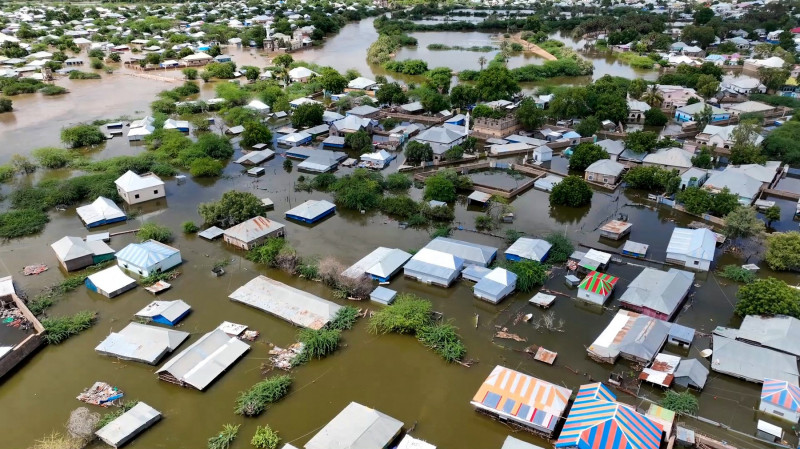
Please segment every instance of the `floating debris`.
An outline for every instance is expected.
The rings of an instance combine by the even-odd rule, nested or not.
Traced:
[[[284,349],[277,346],[270,350],[268,353],[274,357],[270,357],[271,366],[287,371],[291,369],[293,365],[293,361],[304,351],[304,343],[297,342]]]
[[[258,331],[254,330],[245,330],[239,337],[241,340],[254,341],[257,339],[260,334]]]
[[[164,281],[159,281],[145,288],[145,290],[155,295],[156,295],[171,288],[171,284]]]
[[[36,275],[48,270],[48,266],[44,264],[35,264],[33,265],[25,266],[23,269],[23,273],[25,276]]]
[[[524,314],[523,321],[527,323],[528,322],[532,319],[533,315],[532,313],[529,313],[525,315]]]
[[[540,361],[549,365],[553,364],[558,354],[555,352],[546,349],[542,347],[539,347],[534,357],[535,360]]]
[[[124,393],[116,387],[114,387],[104,382],[98,381],[78,395],[76,399],[83,402],[104,407],[112,406],[114,401],[123,397]]]
[[[509,339],[520,342],[525,342],[528,341],[524,338],[519,336],[519,335],[502,331],[498,331],[495,335],[496,338],[507,339]]]
[[[30,322],[18,308],[14,307],[10,308],[5,308],[0,311],[0,321],[8,327],[12,327],[19,328],[23,330],[27,330],[32,327]]]

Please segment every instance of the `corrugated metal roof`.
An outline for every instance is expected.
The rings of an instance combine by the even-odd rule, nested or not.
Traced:
[[[422,440],[417,439],[407,434],[406,434],[400,442],[396,449],[436,449],[436,446],[433,445]]]
[[[172,247],[154,240],[148,240],[141,243],[131,243],[117,253],[117,259],[122,262],[126,262],[137,267],[147,268],[159,263],[180,252],[178,249]]]
[[[81,206],[75,209],[77,213],[84,223],[89,224],[95,223],[106,220],[113,220],[126,217],[126,214],[110,199],[100,196],[95,201],[88,205]]]
[[[305,444],[304,449],[383,449],[399,434],[403,426],[402,422],[378,411],[352,401],[334,418]]]
[[[579,286],[579,288],[587,291],[605,296],[609,295],[618,281],[618,278],[608,274],[592,271],[584,279]]]
[[[189,347],[174,357],[159,369],[157,373],[168,373],[180,381],[184,382],[199,390],[203,390],[215,379],[219,376],[230,366],[250,349],[249,345],[235,337],[231,337],[218,328],[203,336]]]
[[[424,248],[451,254],[461,259],[466,263],[472,263],[486,266],[490,264],[494,258],[497,252],[497,248],[488,246],[449,238],[443,237],[437,237],[427,244]]]
[[[341,307],[334,303],[304,291],[294,288],[262,275],[253,279],[232,293],[229,298],[279,317],[296,325],[313,329],[319,329],[325,326],[336,314]]]
[[[113,447],[119,447],[134,438],[140,433],[160,419],[161,413],[144,402],[139,402],[129,410],[100,429],[95,433],[101,440]]]
[[[285,215],[291,215],[300,217],[311,220],[335,208],[334,204],[326,200],[309,200],[286,212]]]
[[[660,351],[667,339],[670,323],[651,317],[642,315],[637,317],[626,334],[619,343],[619,350],[621,355],[649,361]]]
[[[702,260],[713,261],[716,245],[716,237],[712,231],[704,228],[695,229],[681,228],[675,228],[668,244],[667,253],[678,254]]]
[[[151,173],[146,174],[142,176],[138,175],[132,171],[129,170],[115,181],[115,185],[124,191],[130,192],[164,185],[164,182],[157,176]]]
[[[51,245],[51,247],[60,261],[67,261],[77,259],[92,254],[92,252],[81,238],[77,237],[66,236]]]
[[[280,223],[261,216],[257,216],[227,229],[222,234],[244,242],[251,242],[285,227]]]
[[[777,316],[769,317],[765,316],[747,315],[740,326],[739,330],[735,331],[735,338],[738,340],[744,340],[757,343],[763,346],[798,356],[800,355],[800,320],[793,317],[785,316]]]
[[[192,309],[187,303],[182,300],[166,301],[159,301],[157,300],[152,302],[136,313],[135,315],[139,317],[151,318],[161,316],[172,322]]]
[[[511,436],[507,436],[505,440],[501,449],[544,449],[539,446],[534,445],[517,439]]]
[[[798,379],[797,359],[791,355],[781,353],[767,348],[756,346],[714,334],[712,338],[713,351],[711,369],[714,371],[742,378],[751,382],[762,383],[764,379],[785,380],[797,385]]]
[[[113,332],[100,343],[95,349],[99,353],[124,359],[138,361],[150,364],[156,364],[163,356],[177,348],[188,337],[190,333],[132,322],[118,332]]]
[[[709,372],[709,371],[698,359],[683,359],[680,363],[675,371],[674,376],[677,380],[682,377],[686,377],[695,385],[702,389],[706,382]]]
[[[552,245],[545,240],[522,237],[514,242],[505,252],[505,254],[509,254],[523,258],[538,261],[542,261],[546,256],[552,247]]]
[[[764,379],[764,382],[761,393],[761,401],[773,404],[792,411],[800,411],[800,387],[792,384],[784,380]]]
[[[478,282],[474,287],[475,291],[480,291],[490,295],[498,295],[505,289],[510,286],[516,286],[517,275],[503,268],[497,267],[483,277]]]
[[[87,279],[101,290],[107,292],[113,292],[119,290],[136,283],[136,281],[125,274],[118,265],[115,265],[106,269],[88,276]]]
[[[627,289],[619,299],[621,303],[626,303],[634,306],[647,308],[669,316],[673,314],[680,303],[684,299],[692,285],[695,277],[693,273],[673,268],[666,272],[647,267],[630,283]]]

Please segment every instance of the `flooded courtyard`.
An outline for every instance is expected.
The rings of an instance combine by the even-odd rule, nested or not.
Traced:
[[[607,381],[611,372],[631,372],[628,361],[620,361],[613,367],[590,361],[585,350],[606,326],[619,307],[618,297],[645,265],[660,267],[660,263],[628,260],[612,263],[608,272],[621,279],[605,308],[586,307],[563,282],[564,268],[555,267],[545,288],[561,293],[550,311],[563,326],[552,332],[515,319],[520,314],[532,313],[534,323],[545,313],[527,302],[534,293],[516,293],[495,307],[473,297],[471,283],[462,279],[446,290],[397,277],[387,287],[425,297],[457,327],[468,350],[466,358],[477,362],[470,368],[447,363],[409,336],[370,334],[364,319],[343,335],[343,348],[324,360],[314,360],[293,370],[294,384],[289,395],[255,419],[233,415],[235,396],[263,378],[262,364],[268,361],[270,344],[284,347],[294,342],[297,329],[283,321],[228,299],[230,293],[260,273],[343,305],[326,286],[251,263],[232,247],[180,233],[182,221],[200,221],[196,204],[218,199],[225,191],[238,190],[273,199],[276,209],[267,215],[286,225],[286,238],[303,257],[333,255],[349,266],[380,245],[415,251],[430,241],[430,229],[400,229],[398,222],[378,213],[342,211],[314,226],[303,226],[284,219],[283,212],[309,199],[331,199],[329,194],[294,192],[298,171],[284,171],[280,154],[265,165],[265,177],[248,178],[237,164],[229,164],[220,180],[166,181],[167,198],[128,208],[137,211],[136,219],[102,229],[114,232],[137,228],[146,220],[171,227],[183,258],[181,274],[159,300],[183,299],[193,311],[176,329],[192,333],[179,349],[184,349],[225,320],[244,324],[262,333],[246,355],[203,393],[157,380],[156,367],[99,356],[93,349],[107,335],[124,327],[154,296],[139,288],[111,300],[80,287],[47,311],[54,317],[84,310],[97,310],[100,319],[94,327],[58,346],[45,346],[0,383],[0,429],[8,447],[26,447],[54,430],[62,430],[70,411],[81,405],[73,398],[97,380],[122,388],[127,399],[143,400],[163,413],[164,420],[130,444],[131,448],[197,449],[225,423],[242,424],[234,449],[246,448],[257,425],[269,424],[286,441],[299,447],[352,400],[368,405],[415,427],[414,435],[442,448],[498,448],[513,429],[476,413],[468,402],[494,366],[500,364],[575,390],[590,381]],[[132,76],[121,70],[98,81],[58,81],[72,92],[61,97],[15,96],[15,113],[0,115],[0,162],[43,146],[60,146],[59,129],[78,122],[145,114],[156,93],[177,84]],[[623,213],[634,225],[629,240],[650,244],[648,258],[663,262],[671,230],[692,221],[691,217],[647,201],[646,194],[631,191],[595,192],[591,207],[577,209],[550,207],[547,193],[531,189],[511,201],[517,221],[492,232],[500,237],[511,228],[536,237],[555,232],[567,235],[579,251],[591,247],[617,251],[622,243],[600,239],[598,227]],[[0,276],[13,275],[21,290],[31,296],[65,278],[49,245],[65,235],[83,236],[87,233],[73,209],[50,212],[50,222],[41,234],[0,244]],[[748,434],[725,431],[693,419],[678,419],[686,425],[742,448],[767,447],[753,439],[760,386],[712,372],[700,399],[699,415]],[[699,351],[710,346],[708,335],[717,326],[739,326],[733,314],[737,285],[712,273],[699,273],[689,299],[675,321],[704,333],[682,357],[700,358]],[[322,47],[295,54],[295,58],[343,70],[354,68],[366,76],[388,73],[366,63],[365,50],[376,36],[371,19],[348,25]],[[457,204],[454,238],[500,247],[499,258],[507,244],[503,238],[469,231],[478,212],[461,199]],[[450,55],[428,51],[421,38],[419,47],[400,51],[403,58],[427,58],[454,67],[463,58],[464,68],[477,68],[478,53],[466,52]],[[90,153],[95,159],[142,152],[144,148],[116,138]],[[630,78],[641,75],[628,66],[598,57],[593,79],[607,73]],[[522,350],[533,343],[559,353],[553,367],[536,361]],[[778,200],[784,216],[776,226],[782,230],[795,229],[793,202]],[[718,255],[716,265],[760,262],[758,254]],[[250,60],[264,66],[264,56],[245,49],[228,50],[240,65]],[[22,277],[22,266],[45,262],[51,269],[37,276]],[[43,172],[16,181],[22,185],[41,178],[71,176],[64,170]],[[644,384],[638,395],[658,402],[664,392]],[[510,185],[515,179],[486,172],[484,182]],[[214,277],[210,268],[221,259],[231,260],[223,277]],[[135,240],[131,234],[114,237],[109,245],[118,250]],[[776,276],[795,286],[798,276],[770,272],[762,267],[759,276]],[[494,338],[495,333],[502,328],[527,340],[522,342]],[[620,401],[647,407],[646,400],[616,392]],[[523,431],[514,436],[547,447],[551,444]],[[444,32],[429,41],[462,42],[462,38]],[[214,97],[214,83],[202,84],[201,99]],[[6,197],[16,184],[0,186],[0,194]],[[360,302],[357,306],[373,310],[383,306]],[[411,196],[420,200],[422,191],[412,188]],[[0,339],[15,337],[1,329]],[[396,161],[385,172],[397,171]],[[790,432],[790,444],[798,442]]]

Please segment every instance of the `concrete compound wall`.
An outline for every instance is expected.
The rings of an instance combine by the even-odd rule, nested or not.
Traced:
[[[9,298],[23,314],[32,324],[37,333],[30,335],[17,345],[5,356],[0,359],[0,378],[2,378],[24,360],[39,348],[44,342],[44,328],[35,316],[29,310],[22,300],[15,294]],[[0,300],[8,301],[9,299],[5,298]]]

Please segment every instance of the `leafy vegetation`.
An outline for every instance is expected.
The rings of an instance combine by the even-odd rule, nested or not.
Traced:
[[[336,330],[347,330],[351,329],[357,320],[359,315],[359,309],[353,306],[344,306],[338,310],[334,318],[329,324],[329,328]]]
[[[172,231],[168,227],[152,222],[145,222],[135,234],[140,241],[153,240],[163,243],[168,243],[172,241],[173,237]]]
[[[0,213],[0,238],[10,239],[35,234],[41,232],[49,221],[47,214],[41,211],[33,209],[18,209]]]
[[[208,440],[207,445],[207,449],[229,449],[231,445],[236,438],[237,437],[240,425],[225,424],[220,432]]]
[[[767,238],[767,248],[765,260],[771,269],[778,271],[800,271],[800,232],[794,231],[770,234]]]
[[[269,425],[262,426],[258,426],[254,435],[250,443],[257,449],[277,449],[281,440],[277,432],[271,429]]]
[[[323,328],[318,330],[305,328],[307,329],[301,329],[298,333],[298,341],[304,344],[303,353],[303,358],[314,358],[321,359],[336,351],[338,347],[341,336],[341,331],[337,329],[333,329]]]
[[[690,392],[686,391],[680,393],[670,390],[665,392],[664,398],[660,402],[661,407],[671,410],[679,414],[695,415],[699,409],[698,399]]]
[[[88,124],[83,124],[65,128],[61,130],[61,139],[64,144],[70,148],[75,148],[96,145],[105,142],[105,137],[98,127]]]
[[[95,322],[97,315],[95,311],[81,311],[71,316],[48,318],[41,321],[45,331],[44,338],[47,343],[57,345],[91,327]]]
[[[590,143],[581,143],[575,147],[573,154],[569,157],[569,169],[576,171],[583,171],[596,161],[604,159],[609,159],[609,155],[603,148],[598,145]]]
[[[549,197],[551,206],[583,207],[589,204],[593,195],[592,189],[589,187],[588,183],[581,178],[576,176],[568,176],[553,187]]]
[[[756,278],[756,274],[752,271],[741,267],[736,265],[725,265],[720,272],[720,275],[726,278],[730,279],[734,281],[739,282],[746,284],[752,283]]]
[[[267,409],[268,405],[276,402],[283,398],[289,391],[293,380],[291,376],[287,375],[280,375],[268,378],[257,383],[248,390],[240,393],[236,400],[234,411],[237,414],[251,417],[260,415]]]
[[[524,260],[509,262],[502,264],[507,270],[517,275],[517,289],[523,292],[530,292],[542,285],[546,282],[547,276],[545,266],[536,261],[528,260]]]
[[[104,427],[138,404],[140,402],[137,400],[132,400],[128,401],[122,401],[118,408],[110,412],[103,414],[98,422],[95,427],[98,430]]]
[[[780,280],[771,277],[764,279],[758,279],[739,288],[737,295],[739,300],[735,307],[735,313],[741,316],[752,315],[785,315],[800,318],[800,292]]]
[[[198,207],[198,213],[203,219],[205,224],[214,225],[224,228],[228,228],[254,217],[259,216],[264,216],[266,213],[266,208],[258,197],[251,193],[238,191],[228,191],[223,194],[219,201],[207,203],[201,203]]]
[[[466,348],[457,332],[457,328],[449,323],[433,323],[420,328],[417,332],[417,337],[419,341],[439,355],[445,360],[450,363],[456,362],[462,359],[466,353]]]

